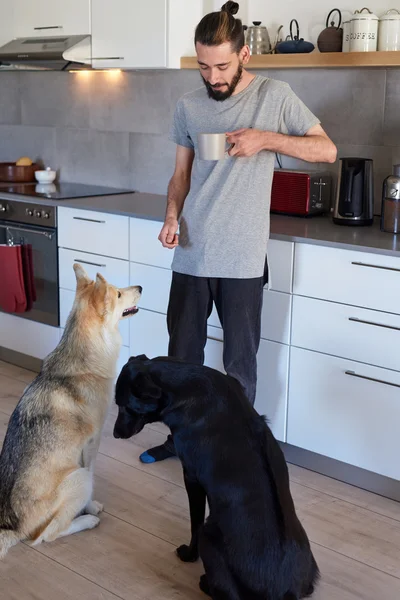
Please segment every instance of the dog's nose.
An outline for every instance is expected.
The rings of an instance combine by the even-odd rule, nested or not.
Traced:
[[[142,286],[137,286],[140,294],[141,294],[143,289]]]
[[[117,429],[114,428],[113,434],[114,438],[119,439],[120,439],[121,436],[119,434],[117,430]]]

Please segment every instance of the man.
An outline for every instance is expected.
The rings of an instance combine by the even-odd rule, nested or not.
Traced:
[[[198,62],[204,86],[183,96],[178,102],[175,112],[171,138],[177,145],[175,171],[169,185],[166,217],[159,238],[163,246],[175,250],[172,266],[173,273],[167,319],[170,338],[168,354],[198,364],[203,364],[208,320],[214,302],[222,325],[224,336],[223,360],[226,372],[241,383],[251,404],[255,401],[257,374],[256,357],[260,341],[260,328],[263,288],[267,281],[268,267],[266,256],[269,227],[270,196],[276,152],[310,162],[335,162],[336,147],[323,130],[319,121],[296,96],[287,84],[252,74],[244,69],[250,58],[249,48],[245,45],[242,22],[234,17],[239,7],[235,2],[228,2],[217,12],[206,15],[196,28],[195,43]],[[197,154],[197,135],[202,132],[225,133],[230,147],[229,156],[217,162],[200,160]],[[175,455],[173,441],[170,435],[165,444],[149,450],[141,455],[142,462],[155,462]]]

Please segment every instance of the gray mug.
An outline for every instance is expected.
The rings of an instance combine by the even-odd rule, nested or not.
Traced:
[[[227,142],[225,133],[198,133],[198,145],[199,159],[204,160],[217,161],[224,158],[225,154],[229,149],[231,145]]]

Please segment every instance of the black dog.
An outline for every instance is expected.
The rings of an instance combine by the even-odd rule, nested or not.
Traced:
[[[215,600],[297,600],[312,594],[319,574],[306,533],[297,517],[289,487],[288,469],[282,452],[265,421],[251,406],[236,380],[212,369],[162,357],[151,360],[142,355],[130,359],[121,372],[116,385],[116,402],[120,410],[113,430],[116,438],[128,438],[142,430],[146,423],[161,421],[170,428],[178,455],[183,465],[185,484],[189,498],[192,538],[189,546],[181,546],[177,552],[182,561],[195,561],[200,554],[206,573],[200,580],[200,588]],[[211,513],[204,524],[206,497]]]

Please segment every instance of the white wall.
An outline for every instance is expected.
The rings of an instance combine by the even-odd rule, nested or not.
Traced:
[[[289,33],[289,27],[291,19],[296,19],[300,27],[300,36],[309,41],[316,43],[319,33],[326,27],[326,20],[331,9],[338,7],[342,12],[344,20],[348,19],[355,10],[359,10],[366,6],[380,18],[389,8],[396,8],[400,11],[400,0],[346,0],[345,5],[328,0],[239,0],[240,10],[238,16],[243,19],[244,24],[250,25],[253,20],[261,20],[263,25],[267,26],[271,41],[275,41],[277,29],[280,25],[284,26],[283,32],[285,38]],[[214,10],[218,10],[225,0],[214,0]]]

